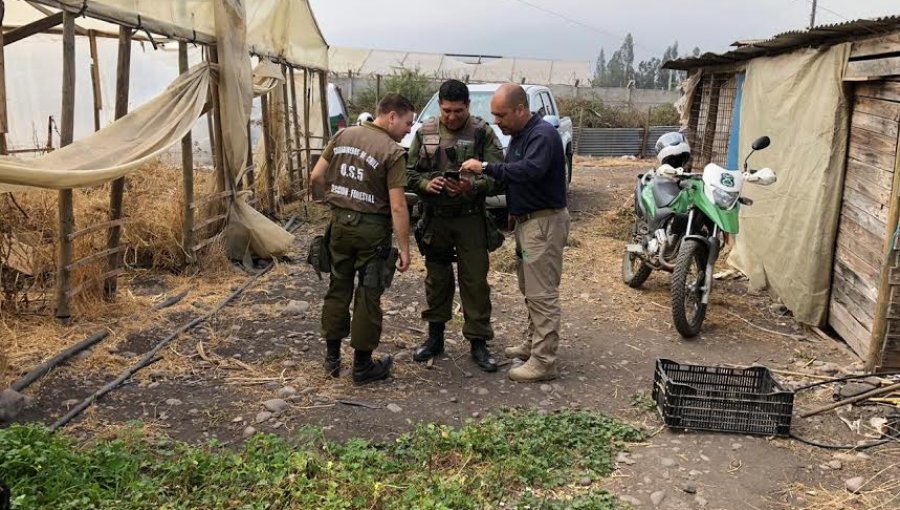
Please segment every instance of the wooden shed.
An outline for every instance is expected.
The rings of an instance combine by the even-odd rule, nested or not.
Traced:
[[[827,323],[865,361],[869,370],[900,370],[900,245],[898,223],[900,208],[900,42],[900,16],[875,20],[862,20],[778,35],[769,40],[735,44],[736,50],[720,55],[709,54],[670,62],[665,67],[689,71],[698,88],[685,108],[688,112],[686,128],[698,163],[734,163],[734,147],[728,146],[740,121],[736,104],[740,100],[741,63],[759,58],[850,42],[850,51],[843,74],[843,86],[849,112],[849,126],[836,132],[847,133],[846,155],[843,169],[842,188],[831,267],[820,268],[831,273]]]

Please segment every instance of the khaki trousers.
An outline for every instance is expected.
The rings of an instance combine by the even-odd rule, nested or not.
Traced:
[[[542,211],[535,217],[522,221],[517,221],[515,229],[516,248],[519,255],[517,270],[519,287],[525,299],[529,322],[528,331],[533,333],[532,338],[531,357],[542,364],[551,365],[556,363],[561,319],[561,307],[559,297],[559,287],[562,273],[563,251],[569,233],[570,219],[567,208],[553,211]]]

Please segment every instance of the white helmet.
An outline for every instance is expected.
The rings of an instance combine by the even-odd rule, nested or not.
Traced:
[[[657,153],[657,158],[661,164],[668,164],[675,168],[683,167],[687,164],[691,157],[689,144],[683,135],[678,132],[671,132],[663,135],[658,139],[655,146]]]
[[[356,125],[361,125],[365,122],[370,122],[374,121],[374,120],[373,116],[369,113],[367,112],[363,112],[358,116],[357,120]]]

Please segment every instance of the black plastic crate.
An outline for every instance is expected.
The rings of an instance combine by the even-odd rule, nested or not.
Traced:
[[[785,437],[789,435],[793,408],[794,393],[777,382],[766,367],[735,368],[713,367],[681,364],[667,359],[657,359],[654,378],[653,397],[667,427],[709,431]]]

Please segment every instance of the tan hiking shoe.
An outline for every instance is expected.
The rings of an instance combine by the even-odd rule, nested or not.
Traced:
[[[527,343],[523,343],[518,345],[504,349],[504,355],[508,358],[515,358],[519,359],[523,361],[527,361],[530,357],[531,353],[531,345]]]
[[[526,363],[519,367],[510,369],[507,376],[512,380],[518,382],[535,382],[552,380],[558,378],[558,367],[555,363],[548,365],[538,362],[535,358],[531,358]]]

